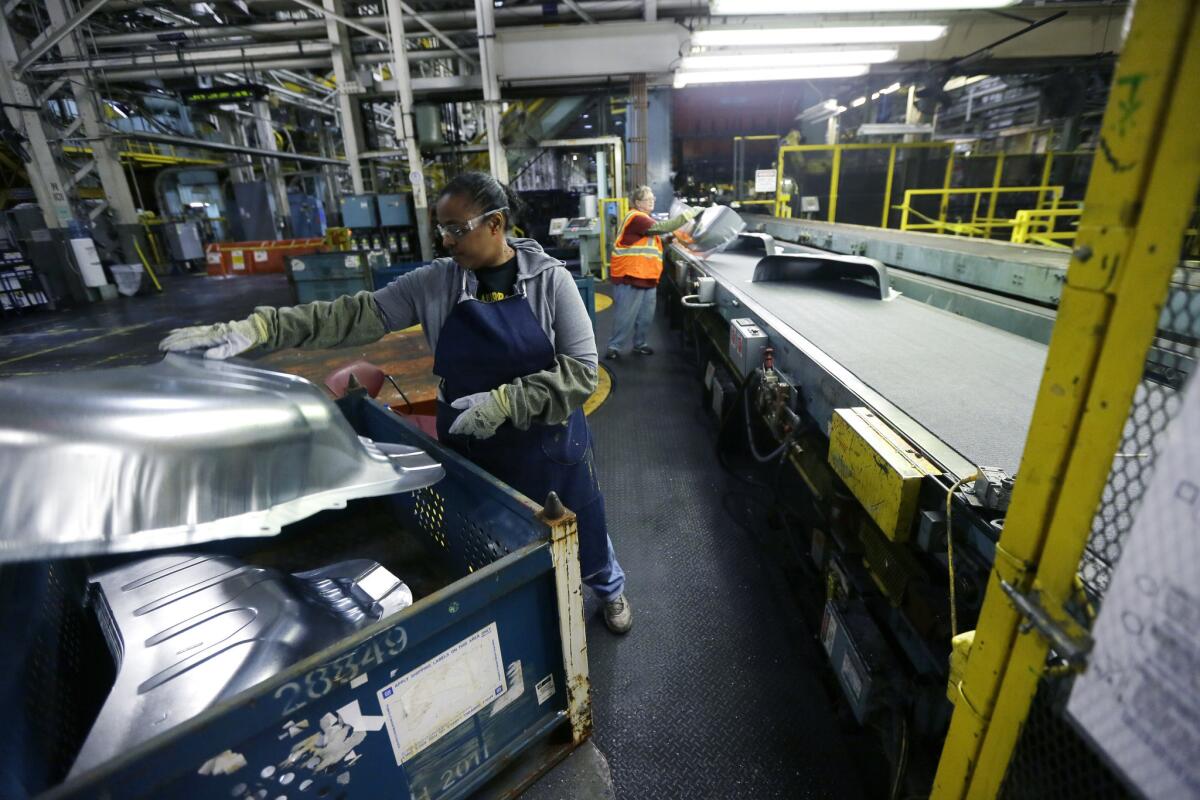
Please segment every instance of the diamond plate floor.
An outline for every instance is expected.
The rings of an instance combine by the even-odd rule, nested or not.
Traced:
[[[632,633],[619,639],[605,631],[598,602],[588,598],[588,634],[596,744],[609,760],[617,796],[623,800],[679,798],[862,798],[853,754],[841,734],[819,674],[823,666],[813,635],[797,627],[771,588],[771,580],[756,548],[722,509],[722,495],[735,487],[714,459],[712,426],[701,426],[701,386],[676,333],[668,331],[661,309],[649,342],[658,352],[650,357],[628,355],[608,364],[614,376],[613,395],[592,418],[601,488],[605,492],[612,540],[628,578],[627,592],[636,613]],[[598,314],[598,340],[603,353],[612,314]],[[552,797],[536,785],[527,797],[542,800]]]

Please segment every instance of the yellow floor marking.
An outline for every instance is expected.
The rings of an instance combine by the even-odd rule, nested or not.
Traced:
[[[611,393],[612,387],[612,380],[607,368],[600,366],[598,369],[598,384],[596,389],[584,404],[584,409],[585,415],[590,415],[606,401]]]
[[[0,362],[0,366],[2,366],[42,355],[59,350],[95,341],[112,336],[124,334],[154,324],[150,322],[111,330],[106,333],[66,343],[9,359]]]
[[[595,298],[595,311],[598,313],[607,309],[613,305],[613,301],[611,297],[605,294],[600,293],[596,293]]]

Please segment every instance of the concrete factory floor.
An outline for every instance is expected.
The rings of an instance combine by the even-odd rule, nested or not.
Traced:
[[[598,601],[590,597],[586,606],[595,729],[592,743],[569,757],[524,795],[535,800],[578,798],[853,798],[880,795],[879,778],[856,757],[855,729],[834,711],[831,684],[818,641],[780,591],[774,569],[724,501],[739,490],[737,481],[720,467],[714,451],[715,433],[704,417],[698,368],[660,314],[650,341],[658,354],[604,363],[614,377],[611,397],[592,415],[600,483],[606,495],[610,531],[619,559],[628,574],[628,594],[636,614],[632,633],[618,638],[605,631]],[[255,276],[224,280],[198,276],[168,278],[165,293],[110,302],[75,310],[0,319],[0,377],[154,362],[157,342],[173,326],[241,318],[258,306],[293,302],[284,276]],[[428,354],[418,333],[398,334],[394,351],[374,353],[389,372],[405,374],[402,387],[419,394],[432,387]],[[271,366],[318,379],[328,370],[357,356],[351,352],[340,362],[333,353],[266,356]],[[597,324],[601,352],[611,324],[612,313],[600,313]]]

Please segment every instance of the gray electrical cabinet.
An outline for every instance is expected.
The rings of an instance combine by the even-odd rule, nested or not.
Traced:
[[[410,208],[410,196],[406,194],[379,194],[378,199],[379,227],[394,227],[411,226],[413,222],[412,214]]]
[[[766,332],[751,318],[737,318],[730,321],[729,357],[739,371],[741,377],[744,377],[763,364],[763,353],[770,342]]]
[[[362,195],[350,195],[342,198],[341,202],[342,222],[345,227],[352,228],[378,228],[378,222],[376,210],[376,196],[369,194]]]

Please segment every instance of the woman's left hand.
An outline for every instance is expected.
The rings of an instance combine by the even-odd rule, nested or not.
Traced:
[[[469,436],[480,439],[490,438],[507,419],[507,414],[492,392],[488,391],[464,396],[452,402],[451,407],[464,410],[449,427],[448,432],[453,435]]]

